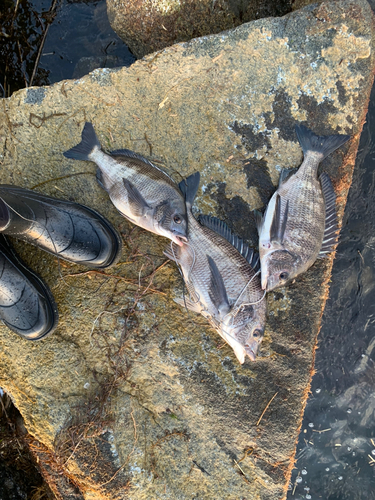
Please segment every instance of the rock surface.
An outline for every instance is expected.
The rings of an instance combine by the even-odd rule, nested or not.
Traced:
[[[133,54],[138,58],[176,43],[191,40],[192,38],[220,32],[253,20],[271,16],[282,16],[291,11],[291,0],[276,0],[272,2],[265,0],[107,0],[107,11],[109,20],[113,29],[128,46]]]
[[[34,247],[14,242],[22,258],[45,279],[54,293],[60,312],[60,326],[50,338],[38,343],[27,342],[0,325],[0,382],[23,415],[33,453],[39,458],[42,471],[58,499],[220,499],[273,500],[285,497],[293,461],[295,445],[310,384],[317,335],[327,294],[333,257],[317,263],[290,286],[268,295],[268,321],[260,355],[255,363],[238,364],[232,351],[201,317],[186,313],[173,303],[173,297],[183,292],[178,269],[161,254],[168,242],[131,225],[114,210],[106,194],[96,183],[94,164],[66,160],[61,153],[79,142],[84,122],[92,120],[103,146],[109,149],[129,148],[158,161],[177,180],[200,169],[202,180],[195,210],[219,216],[252,245],[258,244],[252,209],[263,209],[275,188],[281,166],[298,166],[303,156],[294,133],[295,122],[303,122],[319,134],[352,133],[352,140],[323,163],[338,193],[338,213],[342,216],[352,174],[359,137],[364,122],[374,70],[374,28],[370,6],[363,0],[345,0],[308,7],[282,18],[256,21],[227,32],[177,45],[120,70],[99,69],[79,80],[60,82],[48,88],[27,88],[0,102],[0,168],[2,181],[86,204],[104,213],[122,232],[124,239],[123,259],[112,269],[100,272],[61,262]]]

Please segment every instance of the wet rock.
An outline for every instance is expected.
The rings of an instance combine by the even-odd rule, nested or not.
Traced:
[[[4,326],[0,327],[0,386],[6,389],[24,417],[26,428],[33,437],[33,448],[56,492],[69,486],[69,498],[102,499],[224,499],[271,500],[284,498],[293,464],[295,445],[310,384],[317,335],[327,294],[333,257],[317,263],[289,287],[269,294],[266,333],[258,361],[240,366],[233,353],[199,315],[188,314],[173,303],[173,297],[182,293],[181,278],[173,263],[165,261],[162,252],[168,242],[131,225],[115,211],[104,191],[96,184],[94,164],[66,160],[61,153],[79,142],[85,120],[93,122],[103,147],[109,149],[130,148],[160,163],[177,181],[199,169],[202,180],[195,211],[218,215],[251,244],[256,245],[257,238],[252,209],[263,209],[276,186],[282,166],[298,166],[303,156],[294,132],[295,122],[303,122],[319,134],[350,133],[353,139],[323,163],[338,193],[338,213],[342,217],[374,73],[374,36],[372,14],[367,2],[340,1],[307,7],[283,18],[259,20],[218,35],[197,39],[148,56],[126,69],[98,69],[79,80],[60,82],[44,90],[43,98],[28,99],[30,90],[22,90],[0,103],[0,167],[2,182],[18,184],[50,195],[85,203],[106,215],[123,232],[124,250],[122,261],[109,271],[93,271],[57,260],[36,248],[15,242],[21,257],[45,279],[54,293],[60,312],[60,326],[50,338],[36,344],[22,340]]]
[[[155,51],[160,50],[177,42],[189,41],[193,38],[220,32],[250,21],[271,16],[283,16],[292,10],[292,0],[279,0],[271,2],[264,0],[132,0],[107,0],[107,7],[108,17],[113,29],[128,46],[133,54],[138,58]]]
[[[121,61],[117,57],[113,56],[103,56],[101,57],[82,57],[77,63],[74,70],[73,74],[73,78],[77,79],[96,69],[101,68],[112,68],[116,67],[121,66]]]

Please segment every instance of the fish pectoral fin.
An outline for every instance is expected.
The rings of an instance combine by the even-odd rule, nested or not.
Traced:
[[[191,207],[195,198],[197,192],[199,187],[200,179],[200,172],[196,172],[181,181],[178,186],[185,199],[186,204]]]
[[[327,173],[323,172],[319,179],[321,184],[325,205],[325,227],[322,244],[318,258],[324,258],[333,251],[333,249],[337,242],[338,236],[338,225],[336,209],[336,195],[331,181]]]
[[[193,312],[200,313],[201,311],[201,306],[199,302],[193,302],[187,297],[183,297],[185,298],[174,298],[174,301],[182,307],[187,309]]]
[[[263,223],[263,215],[257,210],[253,210],[255,221],[258,233],[259,235],[261,232],[261,231]]]
[[[286,202],[284,211],[282,211],[282,207],[281,196],[277,193],[276,198],[275,208],[271,225],[270,230],[270,242],[276,242],[282,245],[283,243],[286,226],[287,222],[289,201],[288,199]]]
[[[137,188],[127,179],[123,178],[123,183],[128,195],[128,202],[132,213],[136,216],[141,217],[145,215],[146,211],[152,209],[147,203]]]
[[[211,278],[209,291],[209,295],[213,303],[222,316],[228,313],[230,309],[229,302],[223,279],[218,269],[216,264],[212,258],[207,255],[207,257],[211,273]]]

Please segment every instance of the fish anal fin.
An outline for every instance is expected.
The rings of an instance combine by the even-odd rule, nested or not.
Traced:
[[[278,185],[279,187],[285,182],[294,174],[299,170],[295,168],[291,169],[285,169],[287,168],[283,169],[282,168],[279,179],[279,183]]]
[[[211,277],[209,291],[209,295],[212,301],[216,308],[219,312],[222,317],[229,312],[230,308],[226,290],[224,284],[223,279],[218,269],[216,264],[212,258],[207,255],[207,258],[211,273]]]
[[[102,172],[99,167],[96,172],[96,178],[98,183],[103,189],[107,190],[104,184],[103,176]]]
[[[136,216],[140,217],[144,216],[146,211],[151,208],[147,203],[137,188],[127,179],[123,178],[123,183],[128,195],[128,201],[132,214]]]
[[[237,236],[232,233],[232,232],[225,223],[216,217],[204,215],[200,215],[198,219],[201,224],[215,232],[227,240],[231,245],[235,247],[238,252],[242,255],[253,268],[258,264],[258,254],[251,248],[241,239]]]
[[[187,297],[183,298],[174,298],[174,302],[178,304],[182,307],[187,309],[193,312],[200,313],[202,308],[199,302],[193,302]]]
[[[327,173],[323,172],[320,176],[320,180],[325,204],[325,227],[321,249],[318,258],[323,258],[327,257],[327,254],[331,253],[337,243],[338,237],[338,225],[336,209],[336,195],[331,181]]]
[[[195,172],[195,173],[182,180],[178,185],[180,190],[184,196],[186,204],[191,207],[195,198],[199,186],[200,180],[200,172]]]

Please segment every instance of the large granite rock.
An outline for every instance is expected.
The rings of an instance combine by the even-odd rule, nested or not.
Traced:
[[[173,297],[181,292],[181,279],[174,264],[166,261],[162,253],[167,241],[134,227],[118,214],[96,182],[94,164],[66,160],[61,153],[78,142],[86,119],[93,122],[103,146],[109,149],[129,148],[160,162],[176,180],[200,169],[202,180],[195,210],[219,216],[252,245],[258,244],[252,209],[263,209],[276,186],[281,166],[298,166],[303,157],[294,132],[295,122],[304,122],[320,135],[336,132],[352,134],[352,140],[323,163],[338,193],[338,211],[341,218],[351,180],[357,146],[365,116],[374,70],[374,30],[372,13],[366,1],[340,1],[307,7],[283,18],[256,21],[224,33],[173,46],[121,70],[96,70],[80,80],[60,82],[50,87],[23,89],[0,103],[0,168],[2,182],[18,184],[50,195],[82,202],[102,212],[121,230],[125,245],[122,261],[112,269],[100,272],[61,262],[37,249],[17,242],[18,253],[50,284],[60,309],[60,326],[51,337],[39,343],[26,342],[1,325],[0,330],[0,385],[9,393],[24,418],[32,451],[38,458],[43,473],[58,498],[113,499],[284,499],[293,463],[295,445],[312,374],[317,335],[327,294],[333,257],[317,263],[290,286],[268,294],[268,320],[262,350],[256,362],[239,365],[233,353],[202,317],[187,313],[173,303]]]
[[[107,0],[107,10],[110,23],[113,29],[128,46],[132,52],[137,58],[141,58],[147,54],[164,48],[178,42],[188,41],[192,38],[211,34],[235,27],[243,23],[270,16],[282,16],[291,11],[291,0],[275,0],[271,2],[267,0]]]

